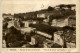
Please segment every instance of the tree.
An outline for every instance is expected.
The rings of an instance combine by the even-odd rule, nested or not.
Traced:
[[[6,39],[5,37],[7,47],[9,47],[9,45],[7,44],[12,43],[20,41],[23,41],[24,39],[23,33],[22,35],[20,31],[21,30],[18,30],[12,26],[12,27],[9,28],[9,31],[6,35]]]
[[[71,39],[73,35],[73,31],[75,30],[73,27],[65,26],[64,25],[63,29],[64,41],[64,48],[68,47],[66,45],[66,41],[71,42],[72,40]]]
[[[24,25],[24,23],[20,20],[19,19],[20,27],[23,27]]]
[[[50,6],[48,7],[48,11],[52,11],[54,8]]]
[[[54,44],[53,44],[51,48],[62,48],[62,46],[56,43]]]
[[[7,21],[4,25],[3,23],[3,29],[7,29],[8,24]]]
[[[8,17],[3,20],[6,22],[13,20]]]
[[[65,5],[63,3],[61,6],[60,4],[60,9],[62,9]]]
[[[71,5],[67,5],[68,8],[71,9]]]
[[[49,17],[49,24],[50,26],[53,19],[53,15],[52,15],[50,16]]]

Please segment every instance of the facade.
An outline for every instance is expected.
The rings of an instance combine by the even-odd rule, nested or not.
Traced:
[[[73,17],[64,18],[54,19],[52,21],[52,25],[50,26],[62,27],[66,26],[75,27],[76,25],[76,20],[75,16],[71,16]]]
[[[45,43],[43,43],[46,39],[46,38],[38,34],[35,35],[31,37],[31,41],[30,44],[40,48],[43,48],[43,44]]]
[[[62,46],[63,48],[64,42],[63,37],[60,36],[63,34],[63,31],[58,31],[54,33],[54,43],[56,43]]]
[[[43,11],[45,12],[41,12],[37,13],[37,18],[49,18],[50,15],[53,15],[53,11]]]
[[[42,14],[37,14],[37,17],[45,18],[45,14],[44,13]]]
[[[6,41],[4,39],[2,42],[2,47],[5,48],[6,48]]]
[[[38,41],[37,42],[38,38],[37,36],[33,36],[32,35],[30,44],[32,45],[36,45]]]
[[[51,26],[61,27],[66,26],[68,26],[68,18],[64,18],[66,19],[53,19],[52,21],[52,25]]]
[[[22,21],[22,22],[24,25],[24,27],[29,27],[30,24],[35,24],[39,22],[32,20],[33,21],[28,20],[29,21]]]
[[[29,27],[29,22],[27,21],[23,21],[24,25],[24,27]]]

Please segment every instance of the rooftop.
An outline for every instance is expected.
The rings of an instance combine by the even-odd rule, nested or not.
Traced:
[[[60,27],[53,27],[48,25],[40,24],[32,24],[29,26],[37,29],[37,30],[48,34],[53,35],[53,32],[56,32],[58,30],[62,30],[62,28]]]

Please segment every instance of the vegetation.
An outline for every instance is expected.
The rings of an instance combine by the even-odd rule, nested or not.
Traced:
[[[63,31],[63,34],[62,34],[64,38],[63,37],[64,41],[64,48],[66,48],[66,42],[69,42],[76,41],[76,35],[73,35],[73,34],[76,29],[72,27],[66,26],[63,27],[63,29],[59,27],[60,28],[56,27],[53,27],[51,26],[53,18],[54,19],[59,19],[63,18],[63,19],[70,16],[71,15],[75,15],[76,12],[73,10],[71,10],[71,5],[59,5],[60,8],[58,10],[53,8],[54,7],[49,6],[48,9],[44,9],[37,12],[38,11],[25,13],[14,14],[14,16],[16,19],[20,19],[19,20],[20,27],[24,27],[24,23],[22,22],[23,20],[26,21],[28,20],[31,21],[35,20],[39,22],[36,24],[30,24],[30,27],[36,28],[38,32],[39,31],[52,35],[53,35],[53,33],[60,29],[64,30]],[[2,34],[6,36],[4,36],[6,38],[2,38],[6,40],[6,43],[7,47],[19,47],[23,45],[23,43],[27,44],[25,43],[26,41],[29,42],[31,41],[31,36],[35,35],[36,34],[34,32],[29,33],[31,34],[24,33],[26,34],[21,34],[21,31],[16,29],[14,26],[13,26],[8,29],[7,30],[8,23],[8,21],[11,21],[11,19],[7,18],[4,19],[3,29],[4,31],[3,31],[4,33]],[[50,25],[42,24],[44,19],[47,19],[47,16],[43,17],[45,18],[41,17],[40,18],[38,17],[37,19],[37,13],[42,13],[46,14],[47,13],[51,13],[49,16],[49,20],[48,24]],[[44,38],[40,37],[42,38],[39,37],[37,41],[38,41],[38,44],[34,45],[36,47],[40,47],[38,46],[43,47],[42,45]],[[58,48],[56,47],[60,48],[63,47],[57,44],[55,44],[54,43],[53,48]],[[4,32],[5,30],[6,30],[9,32],[5,35],[5,32]],[[62,7],[66,7],[69,9],[66,10]],[[53,40],[53,36],[51,39]]]
[[[54,10],[54,8],[50,6],[49,6],[47,10],[50,11]]]
[[[7,29],[8,23],[7,22],[3,24],[3,30]]]
[[[6,40],[6,43],[8,48],[9,47],[9,43],[10,43],[14,45],[13,43],[16,43],[16,45],[18,46],[16,42],[20,42],[24,40],[24,36],[21,33],[20,31],[15,28],[13,26],[9,28],[9,32],[6,34],[5,40]],[[15,46],[14,46],[15,47]]]
[[[73,34],[75,30],[73,27],[65,26],[64,25],[63,29],[64,41],[64,48],[66,48],[66,42],[72,42],[74,40],[74,42],[77,41],[73,39],[76,38],[76,35],[73,35]]]

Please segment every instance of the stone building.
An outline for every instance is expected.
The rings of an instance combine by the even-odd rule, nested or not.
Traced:
[[[74,15],[64,18],[54,19],[53,18],[51,26],[62,27],[66,26],[75,27],[76,25],[76,17]]]
[[[63,31],[58,31],[54,33],[54,43],[56,43],[62,46],[63,48],[64,42],[63,37],[61,36],[63,33]]]

